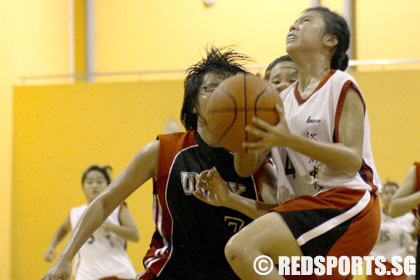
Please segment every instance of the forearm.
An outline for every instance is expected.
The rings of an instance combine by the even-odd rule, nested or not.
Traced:
[[[392,218],[393,217],[397,217],[402,215],[410,211],[414,208],[418,206],[420,203],[420,192],[416,192],[408,196],[393,199],[390,205],[389,212]]]
[[[62,251],[60,255],[60,259],[72,260],[75,255],[87,240],[94,232],[104,221],[108,215],[112,212],[105,208],[102,200],[97,198],[89,205],[89,206],[79,221]]]
[[[131,241],[138,241],[140,237],[137,229],[127,226],[120,226],[113,224],[109,224],[109,225],[106,229],[114,233],[120,237],[126,240]]]
[[[317,160],[326,164],[332,167],[343,170],[349,172],[357,172],[360,170],[362,162],[362,157],[352,149],[340,143],[328,143],[316,141],[307,138],[301,135],[296,134],[292,133],[290,138],[286,145],[290,148],[300,153],[304,154],[313,159]]]
[[[67,234],[68,233],[67,229],[66,229],[62,226],[60,226],[56,231],[54,234],[49,246],[49,248],[51,248],[55,249],[57,246],[64,238]]]
[[[272,208],[278,206],[275,204],[270,204],[243,197],[237,194],[231,193],[229,197],[224,206],[233,210],[235,210],[253,219],[255,219],[267,213]]]

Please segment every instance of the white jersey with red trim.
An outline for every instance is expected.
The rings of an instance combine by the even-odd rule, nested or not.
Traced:
[[[330,143],[335,143],[339,142],[338,126],[346,94],[349,88],[353,88],[358,92],[364,103],[363,97],[353,77],[347,73],[337,70],[333,70],[324,77],[317,88],[307,99],[303,100],[298,91],[298,81],[293,84],[281,93],[287,122],[291,131],[297,133],[315,141]],[[376,171],[370,143],[370,130],[368,116],[365,109],[363,149],[363,161],[361,170],[357,172],[348,172],[335,168],[288,148],[280,147],[274,147],[272,151],[278,169],[284,166],[284,170],[278,170],[278,174],[285,174],[296,196],[303,195],[314,195],[319,192],[338,187],[345,187],[355,189],[364,189],[376,192],[381,188],[381,183]]]
[[[99,228],[78,251],[73,269],[73,273],[75,280],[95,280],[108,277],[115,277],[123,279],[134,279],[136,275],[134,268],[125,250],[125,241],[124,239],[109,231]],[[70,221],[73,230],[80,219],[88,205],[87,204],[70,209]],[[119,218],[119,213],[122,206],[118,206],[111,214],[106,221],[116,225],[120,225]]]

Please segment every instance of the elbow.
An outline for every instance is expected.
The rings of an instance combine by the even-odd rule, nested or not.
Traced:
[[[140,239],[140,235],[137,229],[133,232],[133,233],[130,239],[130,241],[134,242],[138,242]]]

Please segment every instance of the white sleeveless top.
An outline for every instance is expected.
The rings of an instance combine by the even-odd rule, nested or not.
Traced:
[[[415,218],[413,213],[409,212],[402,216],[396,218],[392,218],[382,212],[381,218],[381,222],[380,233],[377,241],[375,245],[370,254],[370,255],[375,256],[385,256],[386,260],[390,263],[393,256],[400,256],[404,258],[409,255],[407,248],[407,244],[413,241],[411,235],[415,230],[413,223]]]
[[[73,273],[75,280],[96,280],[107,277],[112,277],[112,276],[123,279],[134,279],[136,275],[134,268],[125,250],[125,241],[124,239],[109,231],[99,228],[88,240],[81,248],[76,255],[76,260],[73,269]],[[72,230],[75,227],[88,205],[87,204],[70,209],[70,219]],[[107,221],[120,226],[119,218],[118,217],[121,206],[118,206],[107,219]]]
[[[276,147],[272,148],[273,159],[277,169],[279,181],[279,186],[287,185],[293,196],[306,195],[314,195],[320,192],[339,187],[345,187],[355,189],[363,189],[375,192],[380,191],[381,185],[374,162],[370,142],[370,130],[368,116],[365,109],[363,149],[363,162],[361,171],[352,173],[332,167],[286,147]],[[332,70],[321,82],[317,89],[306,100],[302,100],[297,90],[297,81],[280,94],[284,104],[285,116],[290,130],[313,140],[329,143],[338,142],[338,123],[341,113],[345,96],[349,87],[354,88],[363,98],[353,77],[347,73],[337,70]],[[286,174],[287,180],[281,175]]]

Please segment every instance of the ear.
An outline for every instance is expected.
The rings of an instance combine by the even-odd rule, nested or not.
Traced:
[[[339,43],[338,39],[336,35],[329,34],[325,34],[323,37],[323,41],[322,39],[324,45],[331,49],[335,48],[338,44]]]

